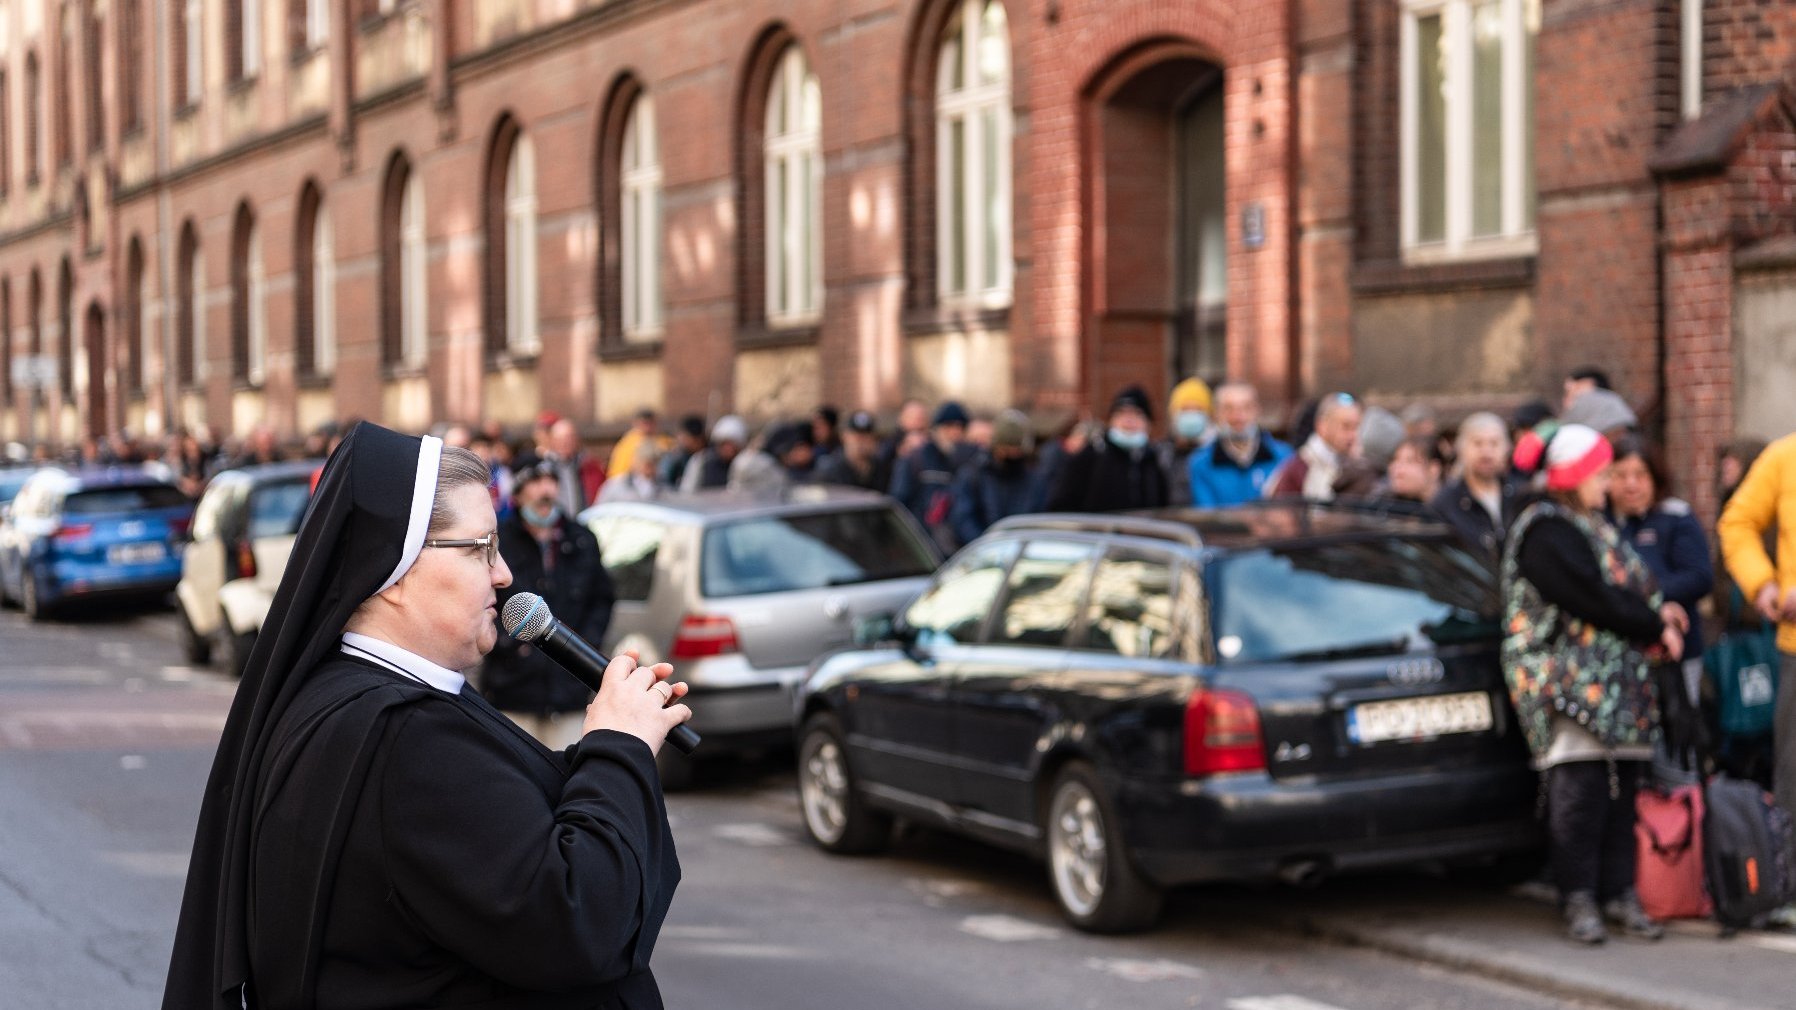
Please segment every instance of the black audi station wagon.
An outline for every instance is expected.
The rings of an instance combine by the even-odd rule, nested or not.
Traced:
[[[888,841],[894,815],[936,825],[1045,858],[1055,899],[1075,926],[1105,933],[1146,928],[1158,917],[1163,889],[1195,882],[1280,877],[1301,883],[1336,872],[1427,861],[1477,863],[1532,850],[1540,841],[1534,815],[1537,789],[1497,663],[1500,605],[1493,568],[1440,524],[1339,506],[1268,502],[1228,511],[1167,510],[1122,516],[1032,515],[1007,520],[953,557],[902,614],[861,628],[861,647],[822,658],[796,698],[802,813],[815,844],[837,853],[874,851]]]

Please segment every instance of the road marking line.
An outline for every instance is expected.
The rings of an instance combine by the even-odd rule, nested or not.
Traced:
[[[1283,994],[1274,996],[1236,998],[1228,1000],[1227,1005],[1231,1010],[1342,1010],[1342,1008],[1308,999],[1297,995]]]
[[[968,917],[962,921],[959,928],[964,932],[998,942],[1020,942],[1057,939],[1064,935],[1064,930],[1008,915],[996,914]]]
[[[1165,959],[1150,960],[1122,958],[1089,958],[1086,962],[1087,967],[1107,973],[1127,981],[1142,983],[1200,979],[1204,974],[1203,969]]]
[[[766,824],[754,823],[722,824],[714,828],[712,833],[717,837],[751,847],[779,847],[793,844],[794,840],[788,835]]]

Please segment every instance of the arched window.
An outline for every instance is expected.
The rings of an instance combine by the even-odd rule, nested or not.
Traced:
[[[295,234],[296,300],[294,345],[299,374],[310,377],[327,376],[333,372],[336,353],[335,340],[335,262],[332,227],[322,193],[315,184],[308,183],[300,197],[299,226]]]
[[[89,151],[98,151],[104,146],[104,108],[102,92],[102,42],[104,35],[104,20],[99,6],[89,0],[85,18],[84,61],[84,85],[87,113],[87,147]]]
[[[11,288],[10,278],[0,278],[0,407],[11,408],[14,401],[11,373],[13,342]]]
[[[264,380],[266,356],[265,281],[263,262],[255,218],[247,204],[239,204],[233,233],[232,280],[232,357],[233,379],[258,387]]]
[[[203,59],[204,43],[203,18],[204,0],[170,0],[177,8],[172,20],[175,31],[173,50],[174,71],[172,75],[176,109],[186,109],[198,103],[203,91]]]
[[[423,367],[427,359],[427,241],[422,180],[402,153],[395,154],[390,164],[383,199],[381,250],[382,276],[383,363],[411,368]]]
[[[73,101],[71,69],[75,54],[77,33],[76,14],[73,3],[63,3],[60,15],[60,44],[56,50],[54,92],[51,98],[54,132],[52,139],[54,160],[58,168],[73,164],[73,139],[70,107]]]
[[[74,404],[73,370],[75,334],[73,309],[74,283],[71,261],[65,255],[59,269],[58,307],[57,384],[62,403]]]
[[[486,198],[487,261],[486,286],[487,347],[489,352],[516,355],[533,355],[539,348],[537,325],[536,210],[533,149],[530,140],[513,119],[505,117],[496,129],[488,166]]]
[[[958,11],[949,19],[941,44],[936,73],[936,191],[938,292],[943,302],[1001,307],[1010,304],[1012,280],[1011,206],[1012,190],[1009,38],[1006,11],[1000,0],[957,0]]]
[[[10,94],[8,84],[8,76],[4,67],[0,67],[0,199],[4,199],[9,190],[11,182],[11,167],[10,148],[11,135]]]
[[[176,357],[175,364],[177,383],[184,388],[195,385],[200,375],[199,363],[205,361],[205,291],[204,266],[194,222],[190,218],[183,226],[180,239],[177,282],[178,289]]]
[[[126,393],[141,394],[144,390],[149,347],[147,337],[149,330],[144,324],[144,308],[147,303],[144,255],[140,237],[133,236],[127,249],[123,312],[124,333],[121,345],[128,357],[126,375]]]
[[[661,278],[662,172],[658,149],[658,132],[653,99],[641,94],[632,103],[623,134],[621,173],[621,273],[623,329],[626,338],[637,340],[653,339],[662,332],[663,302]]]
[[[143,22],[142,0],[121,0],[119,33],[120,53],[117,70],[119,85],[118,99],[122,134],[129,136],[141,131],[143,124],[143,84],[145,40]]]
[[[232,82],[257,77],[261,68],[261,30],[260,19],[262,0],[225,0],[225,29],[227,66]]]
[[[821,97],[817,77],[809,71],[800,46],[791,43],[782,54],[770,86],[765,112],[764,157],[766,276],[766,306],[769,325],[790,325],[814,322],[819,314],[822,293],[821,274]]]

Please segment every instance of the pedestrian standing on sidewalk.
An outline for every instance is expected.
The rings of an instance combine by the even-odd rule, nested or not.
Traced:
[[[840,450],[819,461],[813,473],[813,482],[859,487],[884,493],[891,484],[890,464],[882,458],[876,420],[870,412],[858,410],[850,414],[842,426]]]
[[[1049,511],[1107,512],[1160,507],[1168,503],[1168,479],[1148,441],[1153,409],[1144,389],[1132,384],[1117,393],[1110,407],[1108,426],[1104,434],[1064,462],[1045,507]]]
[[[1431,502],[1433,510],[1458,531],[1462,538],[1494,559],[1501,554],[1509,528],[1517,516],[1523,493],[1523,485],[1509,474],[1511,446],[1507,425],[1495,414],[1482,412],[1469,415],[1460,425],[1456,443],[1459,477],[1439,492]]]
[[[914,452],[900,458],[894,467],[890,494],[906,507],[944,551],[951,551],[954,540],[949,520],[953,476],[973,455],[964,437],[971,417],[959,403],[949,400],[939,406],[931,419],[929,440]]]
[[[1606,940],[1605,917],[1635,938],[1658,939],[1663,928],[1644,913],[1635,890],[1635,795],[1648,767],[1657,731],[1651,649],[1659,648],[1670,661],[1683,655],[1682,609],[1663,604],[1647,566],[1602,515],[1614,450],[1599,433],[1580,424],[1560,428],[1546,449],[1547,497],[1523,510],[1508,541],[1501,566],[1505,613],[1501,660],[1515,709],[1537,769],[1545,775],[1550,856],[1569,938],[1589,945]]]
[[[1261,498],[1272,475],[1292,453],[1291,447],[1266,433],[1259,424],[1260,406],[1257,390],[1250,383],[1230,382],[1215,391],[1217,418],[1216,438],[1193,452],[1188,463],[1188,477],[1192,493],[1192,504],[1199,508],[1228,508]]]
[[[1174,387],[1169,398],[1168,438],[1156,446],[1161,466],[1168,476],[1168,504],[1176,506],[1192,505],[1190,462],[1193,454],[1213,438],[1210,414],[1212,407],[1212,390],[1200,379],[1191,376]]]
[[[1689,504],[1669,494],[1668,475],[1656,450],[1636,435],[1615,441],[1610,493],[1611,513],[1623,539],[1636,551],[1651,570],[1667,604],[1679,608],[1684,616],[1684,655],[1678,687],[1684,691],[1682,699],[1660,697],[1663,728],[1674,757],[1687,769],[1694,770],[1695,720],[1670,720],[1674,712],[1694,716],[1701,679],[1705,642],[1698,609],[1700,603],[1714,588],[1714,570],[1707,536]]]
[[[968,544],[1001,518],[1040,510],[1045,493],[1034,465],[1034,441],[1027,416],[1011,408],[999,414],[994,422],[992,443],[989,448],[963,466],[958,473],[951,494],[950,521],[958,546]]]
[[[512,573],[512,584],[497,595],[500,608],[517,591],[541,595],[560,624],[590,643],[602,643],[616,596],[594,535],[559,509],[556,467],[546,461],[525,459],[517,471],[516,509],[498,524],[500,554]],[[501,632],[494,649],[484,658],[479,679],[483,696],[548,748],[561,750],[580,741],[585,708],[591,697],[590,690],[534,647]],[[654,452],[653,442],[643,441],[636,446],[638,469],[605,483],[600,500],[616,494],[615,488],[639,487],[645,479],[652,494],[653,480],[643,475],[644,454]]]
[[[1297,452],[1282,464],[1269,482],[1266,491],[1267,497],[1298,497],[1317,502],[1331,501],[1334,497],[1334,483],[1356,448],[1363,411],[1358,401],[1350,393],[1338,392],[1325,397],[1317,404],[1312,430],[1299,442]]]
[[[1718,525],[1725,567],[1747,599],[1764,619],[1778,624],[1779,681],[1773,725],[1773,784],[1778,804],[1796,818],[1796,523],[1787,520],[1796,513],[1796,435],[1788,435],[1771,443],[1757,458],[1725,506]],[[1765,549],[1764,535],[1776,526],[1775,562]]]

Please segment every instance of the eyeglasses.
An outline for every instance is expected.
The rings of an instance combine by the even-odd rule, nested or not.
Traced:
[[[488,568],[495,567],[498,555],[498,542],[496,530],[480,538],[468,539],[424,539],[422,546],[433,548],[462,548],[477,547],[482,549]]]

